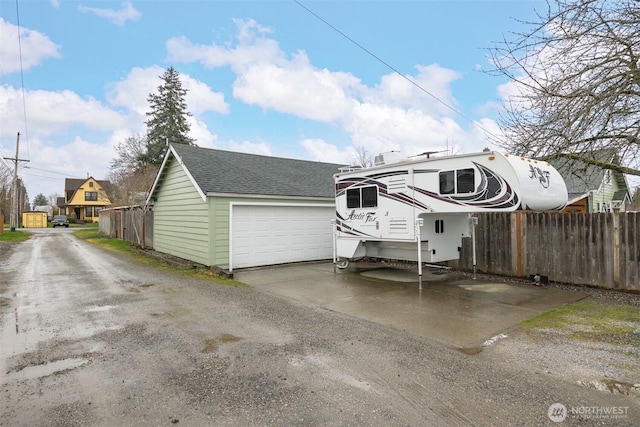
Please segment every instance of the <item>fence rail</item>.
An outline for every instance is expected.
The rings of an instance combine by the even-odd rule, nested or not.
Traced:
[[[595,286],[603,288],[640,291],[640,213],[542,213],[516,212],[511,214],[503,213],[479,214],[476,230],[476,266],[479,271],[508,276],[526,277],[537,273],[557,282]],[[459,266],[470,271],[473,267],[471,239],[464,239]]]

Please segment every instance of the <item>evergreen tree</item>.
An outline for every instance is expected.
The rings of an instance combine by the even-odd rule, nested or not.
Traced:
[[[37,206],[44,206],[48,205],[48,199],[41,193],[39,193],[39,194],[35,196],[33,203],[34,208]]]
[[[194,140],[187,135],[190,129],[187,119],[191,114],[187,111],[187,107],[184,97],[188,91],[182,87],[178,73],[173,67],[169,67],[161,77],[163,82],[158,88],[158,93],[148,95],[148,101],[152,110],[146,114],[149,118],[147,122],[147,140],[146,151],[141,155],[140,164],[160,165],[166,152],[168,143],[194,145]]]

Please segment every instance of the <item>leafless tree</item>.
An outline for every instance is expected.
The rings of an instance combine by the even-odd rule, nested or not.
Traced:
[[[5,220],[9,218],[11,203],[10,194],[12,186],[12,174],[11,170],[4,160],[0,159],[0,214],[4,216]]]
[[[112,170],[108,176],[112,189],[109,196],[114,206],[128,206],[144,204],[147,195],[152,185],[158,171],[159,167],[152,165],[147,165],[134,170],[128,170],[124,169]]]
[[[115,148],[117,154],[116,158],[111,160],[110,165],[110,170],[118,172],[128,172],[133,171],[144,165],[141,160],[146,153],[147,141],[146,137],[139,134],[135,134],[118,143]]]
[[[526,31],[513,34],[490,49],[496,74],[507,76],[513,83],[511,93],[505,103],[505,111],[499,119],[503,134],[495,137],[494,143],[516,154],[550,158],[563,157],[565,162],[586,163],[640,177],[640,0],[548,0],[544,12],[537,11],[537,18],[531,22],[523,21]],[[599,154],[605,149],[613,149],[616,155],[605,159]]]
[[[374,162],[372,157],[366,149],[362,146],[357,146],[355,149],[355,153],[353,161],[353,165],[358,166],[365,168],[373,166]]]
[[[108,178],[112,184],[112,189],[109,196],[115,206],[130,206],[144,203],[144,199],[152,184],[159,167],[157,166],[146,164],[141,160],[146,152],[147,146],[147,138],[138,134],[127,138],[116,146],[117,157],[111,160],[110,167],[110,172]]]

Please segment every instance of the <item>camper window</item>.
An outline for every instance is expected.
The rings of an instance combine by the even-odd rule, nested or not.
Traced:
[[[362,207],[377,207],[377,186],[373,186],[367,187],[362,188]]]
[[[377,207],[378,190],[376,186],[370,186],[366,187],[353,189],[347,189],[347,208],[356,208],[373,207]]]
[[[359,208],[360,206],[360,189],[348,189],[346,193],[347,193],[347,208]]]
[[[454,194],[455,190],[454,171],[444,171],[439,173],[440,194]]]
[[[469,193],[473,192],[475,187],[474,180],[474,169],[463,169],[457,171],[457,193]]]
[[[445,171],[439,172],[439,178],[440,194],[469,193],[473,192],[475,188],[475,178],[473,168]]]

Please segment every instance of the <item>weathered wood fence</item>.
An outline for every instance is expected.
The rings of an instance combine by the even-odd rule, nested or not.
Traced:
[[[557,282],[633,291],[640,291],[640,213],[544,213],[516,212],[504,213],[479,214],[476,229],[476,267],[479,272],[516,277],[526,277],[536,274],[548,276],[549,280]],[[140,206],[104,209],[100,213],[99,231],[109,237],[124,240],[143,247],[153,248],[153,212]],[[458,268],[473,270],[471,238],[464,238]]]
[[[479,214],[476,230],[476,265],[478,271],[508,276],[527,277],[537,273],[557,282],[595,286],[604,288],[640,291],[640,213],[542,213],[517,212],[505,213]],[[464,239],[459,266],[464,269],[473,270],[471,238]]]
[[[99,231],[108,237],[127,241],[131,243],[142,247],[149,248],[153,248],[153,220],[154,216],[153,211],[146,209],[142,206],[129,206],[125,207],[110,208],[101,210],[99,214]]]

